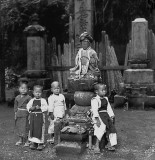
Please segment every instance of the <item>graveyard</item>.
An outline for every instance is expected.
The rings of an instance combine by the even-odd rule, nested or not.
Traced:
[[[100,8],[96,0],[80,0],[55,2],[47,0],[44,4],[41,0],[28,5],[27,2],[11,3],[7,6],[20,8],[18,13],[22,12],[23,7],[31,5],[31,10],[34,10],[23,24],[20,30],[16,36],[22,38],[15,41],[14,37],[16,30],[8,28],[2,34],[2,46],[0,51],[4,54],[0,60],[0,149],[0,160],[32,160],[30,159],[39,160],[77,160],[99,160],[103,159],[108,160],[155,160],[155,154],[155,86],[155,35],[154,31],[155,21],[155,10],[151,8],[152,20],[154,24],[152,28],[149,15],[136,14],[126,21],[128,34],[126,37],[122,29],[122,35],[117,35],[117,32],[111,33],[114,28],[112,21],[115,16],[114,8],[119,8],[117,2],[110,3],[109,1],[100,3],[103,6]],[[49,133],[48,135],[49,117],[45,109],[45,142],[41,151],[33,150],[28,147],[20,146],[15,146],[17,139],[15,132],[16,122],[16,115],[13,110],[14,100],[19,93],[18,84],[24,83],[28,83],[28,95],[33,96],[33,88],[36,84],[41,86],[42,97],[48,101],[48,97],[52,94],[51,84],[54,80],[60,82],[60,91],[64,96],[68,113],[67,117],[55,117],[54,128],[54,144],[49,143]],[[116,127],[118,139],[118,143],[115,151],[111,151],[106,148],[107,140],[104,133],[99,147],[100,153],[95,152],[93,139],[97,122],[93,122],[92,98],[93,100],[99,92],[99,88],[94,88],[98,84],[105,84],[105,97],[110,98],[106,102],[104,110],[101,100],[104,96],[100,98],[100,103],[98,103],[98,115],[100,118],[100,112],[104,112],[113,120],[109,120]],[[60,17],[53,16],[53,22],[57,21],[59,23],[47,23],[50,14],[53,15],[50,9],[54,9],[58,13],[62,12]],[[97,9],[101,9],[103,13],[108,5],[110,5],[109,11],[102,15],[102,25],[100,24]],[[107,109],[110,103],[115,115],[110,117]],[[1,5],[4,16],[8,8]],[[7,23],[4,20],[2,25],[3,29]],[[9,66],[11,71],[12,78],[9,74]],[[112,25],[104,25],[105,21]],[[43,124],[41,133],[43,137]],[[105,18],[110,12],[110,17]],[[34,112],[36,117],[39,112]],[[121,43],[115,43],[119,39]],[[44,10],[39,9],[45,6]],[[23,15],[26,15],[27,8]],[[40,114],[42,112],[40,104]],[[30,116],[33,111],[30,110]],[[121,25],[117,28],[121,29]],[[123,49],[121,52],[121,45]],[[11,62],[11,55],[13,59]],[[53,7],[59,7],[58,9]]]

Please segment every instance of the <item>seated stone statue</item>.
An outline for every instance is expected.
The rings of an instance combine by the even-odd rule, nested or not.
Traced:
[[[75,61],[75,67],[70,69],[70,79],[98,79],[99,76],[100,78],[100,70],[98,68],[98,64],[99,60],[97,54],[91,47],[91,43],[93,42],[93,38],[86,32],[82,33],[79,38],[81,39],[80,40],[82,48],[80,48],[76,56]]]

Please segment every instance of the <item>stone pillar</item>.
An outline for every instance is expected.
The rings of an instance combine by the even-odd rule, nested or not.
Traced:
[[[85,31],[86,31],[90,34],[93,35],[93,0],[74,0],[74,5],[75,21],[75,46],[76,52],[80,46],[79,38],[80,34],[84,32]]]
[[[131,59],[146,60],[147,58],[147,51],[148,35],[148,22],[143,18],[138,18],[133,21],[132,22],[132,50],[130,56],[129,54],[129,59]]]

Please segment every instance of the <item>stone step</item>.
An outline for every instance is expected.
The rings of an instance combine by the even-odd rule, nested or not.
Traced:
[[[55,146],[57,156],[58,155],[71,155],[69,154],[73,155],[77,155],[81,154],[85,151],[86,147],[86,143],[69,142],[63,141],[61,142]]]

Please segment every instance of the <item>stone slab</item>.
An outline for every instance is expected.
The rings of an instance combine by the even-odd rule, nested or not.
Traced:
[[[123,108],[125,103],[127,102],[127,100],[124,96],[116,95],[114,97],[114,102],[113,107],[116,108]]]
[[[125,83],[132,84],[148,84],[153,83],[154,77],[154,71],[151,69],[128,69],[124,71],[124,83],[127,84]]]
[[[79,39],[80,34],[84,32],[85,31],[86,31],[92,35],[93,29],[93,0],[75,0],[74,3],[75,22],[75,47],[76,51],[80,48],[80,44]]]
[[[88,134],[87,133],[81,134],[71,134],[61,133],[60,138],[62,141],[68,141],[79,142],[83,142],[88,138]]]
[[[148,36],[148,21],[147,21],[143,18],[138,18],[133,21],[132,22],[132,35],[131,42],[132,50],[129,56],[129,59],[138,59],[143,60],[147,59],[147,52]]]
[[[86,147],[86,143],[69,142],[65,142],[63,141],[61,142],[55,146],[56,151],[57,155],[69,155],[69,154],[73,155],[77,155],[81,154],[85,151]]]
[[[37,37],[27,37],[27,70],[44,70],[45,68],[45,43],[43,38],[41,37],[35,36]]]

